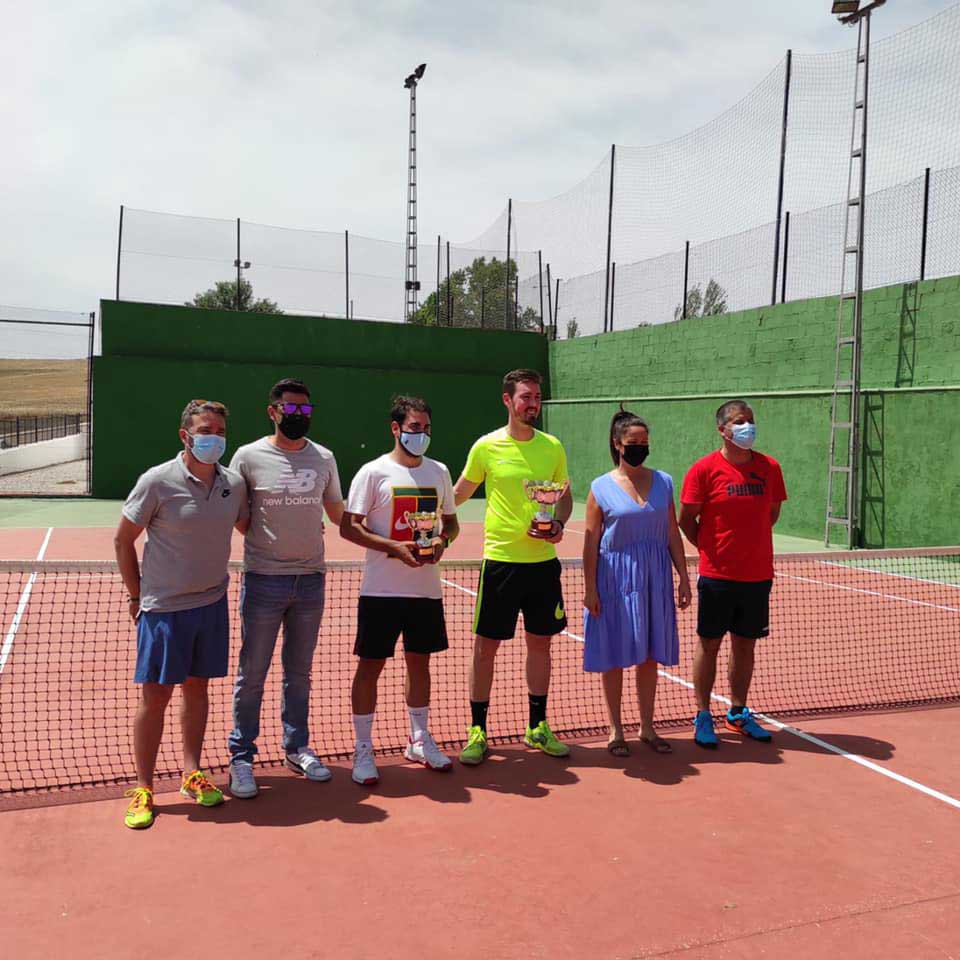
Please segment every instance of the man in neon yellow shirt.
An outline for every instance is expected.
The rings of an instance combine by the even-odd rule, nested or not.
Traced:
[[[469,499],[483,481],[486,488],[485,542],[474,628],[476,636],[470,683],[472,720],[467,743],[459,758],[463,764],[481,764],[487,751],[486,719],[497,651],[502,641],[513,638],[519,613],[523,612],[527,647],[526,673],[531,707],[525,739],[527,745],[559,758],[568,755],[569,749],[556,738],[545,720],[551,666],[550,649],[552,637],[567,628],[561,588],[561,568],[554,545],[562,539],[564,525],[572,510],[572,498],[568,487],[555,508],[553,527],[546,538],[531,537],[531,522],[537,508],[527,497],[524,480],[568,481],[566,457],[560,441],[533,428],[541,410],[541,374],[523,369],[509,372],[503,379],[503,401],[508,413],[508,425],[480,438],[473,446],[454,491],[457,506]]]

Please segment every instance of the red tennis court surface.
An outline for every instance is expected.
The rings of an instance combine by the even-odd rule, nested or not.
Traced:
[[[693,612],[681,614],[682,662],[661,678],[658,713],[676,753],[661,758],[634,742],[631,758],[618,760],[583,732],[604,722],[598,678],[580,672],[580,570],[575,563],[564,567],[570,634],[558,639],[549,712],[556,727],[581,732],[569,759],[560,762],[506,743],[484,765],[437,776],[386,755],[374,790],[354,786],[346,761],[336,762],[331,784],[309,784],[271,764],[259,768],[262,796],[204,811],[169,790],[158,794],[158,822],[143,834],[123,829],[122,781],[131,774],[129,726],[137,691],[130,682],[132,627],[123,617],[122,591],[113,569],[64,564],[3,573],[3,637],[21,607],[0,681],[0,800],[11,808],[0,814],[0,941],[10,957],[116,958],[201,951],[241,958],[273,953],[295,957],[778,957],[960,957],[960,879],[955,862],[960,833],[960,769],[952,758],[960,724],[956,706],[817,716],[810,713],[958,697],[960,589],[946,552],[940,562],[856,555],[780,558],[770,638],[761,645],[752,700],[772,717],[799,717],[765,746],[726,735],[716,753],[700,751],[690,741]],[[314,742],[329,757],[350,750],[349,675],[359,570],[348,564],[332,574],[314,681]],[[452,648],[437,663],[432,727],[453,752],[466,724],[466,673],[476,569],[451,565],[443,574]],[[491,710],[491,732],[514,738],[525,721],[521,647],[515,642],[502,650]],[[375,739],[387,749],[402,744],[405,720],[398,668],[384,674]],[[112,554],[109,532],[54,530],[43,554],[48,562]],[[210,767],[222,767],[229,712],[229,679],[214,686],[206,753]],[[262,747],[267,758],[278,757],[277,675],[265,695]],[[172,711],[161,761],[175,771],[179,752]],[[17,551],[36,558],[47,531],[28,531]],[[115,785],[69,791],[57,787],[80,782]],[[479,553],[467,534],[457,543]]]
[[[36,558],[49,532],[49,540],[42,558],[52,561],[110,561],[114,559],[114,527],[57,527],[47,530],[40,528],[0,528],[0,560],[32,560]],[[469,521],[461,523],[461,534],[446,554],[449,559],[474,560],[482,555],[483,533],[483,522]],[[337,530],[328,524],[325,529],[325,549],[329,560],[363,559],[363,549],[342,539]],[[583,521],[570,521],[565,539],[557,546],[560,557],[576,558],[582,554]],[[242,561],[243,549],[242,537],[234,533],[231,555],[233,560]]]
[[[768,746],[725,738],[715,755],[694,750],[685,731],[670,736],[676,752],[668,758],[637,750],[627,761],[613,760],[598,742],[577,744],[566,762],[512,748],[499,751],[482,767],[439,776],[401,763],[381,764],[382,782],[371,791],[352,784],[346,766],[336,766],[332,783],[317,786],[274,770],[261,776],[262,796],[206,811],[170,793],[158,799],[162,814],[149,832],[124,830],[121,800],[8,812],[0,816],[3,955],[25,960],[60,955],[76,960],[200,954],[243,959],[267,955],[296,957],[613,958],[667,956],[703,958],[945,958],[960,953],[960,882],[956,865],[959,811],[945,803],[783,732]],[[912,775],[956,797],[960,779],[953,755],[960,729],[958,710],[941,709],[807,722],[804,728],[887,769]]]

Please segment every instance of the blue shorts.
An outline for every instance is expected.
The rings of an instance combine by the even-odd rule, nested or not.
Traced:
[[[228,673],[229,639],[229,618],[227,598],[225,594],[219,601],[200,607],[176,612],[142,612],[138,620],[137,647],[137,661],[134,676],[134,683],[182,684],[188,677],[208,678],[223,677]]]

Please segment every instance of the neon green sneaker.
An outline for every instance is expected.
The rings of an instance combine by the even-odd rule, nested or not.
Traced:
[[[458,758],[463,765],[478,765],[483,761],[488,750],[486,732],[479,726],[473,726],[468,729],[468,741]]]
[[[221,804],[224,799],[222,791],[213,784],[202,771],[196,770],[184,776],[180,792],[183,795],[194,799],[198,804],[209,807]]]
[[[526,728],[525,742],[527,746],[540,750],[553,757],[566,757],[569,753],[569,747],[558,740],[550,728],[546,721],[541,721],[536,728]]]
[[[125,825],[132,829],[144,829],[149,827],[153,824],[155,817],[153,810],[153,791],[146,787],[138,787],[126,791],[124,795],[132,797],[125,816]]]

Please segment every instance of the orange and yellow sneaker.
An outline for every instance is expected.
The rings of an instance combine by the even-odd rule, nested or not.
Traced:
[[[153,824],[155,817],[153,810],[153,791],[146,787],[138,787],[126,791],[124,795],[132,798],[128,806],[125,816],[125,825],[132,829],[144,829],[149,827]]]
[[[194,799],[198,804],[209,807],[221,804],[224,799],[223,792],[209,780],[205,773],[199,770],[195,770],[191,773],[184,775],[180,792],[183,795]]]

